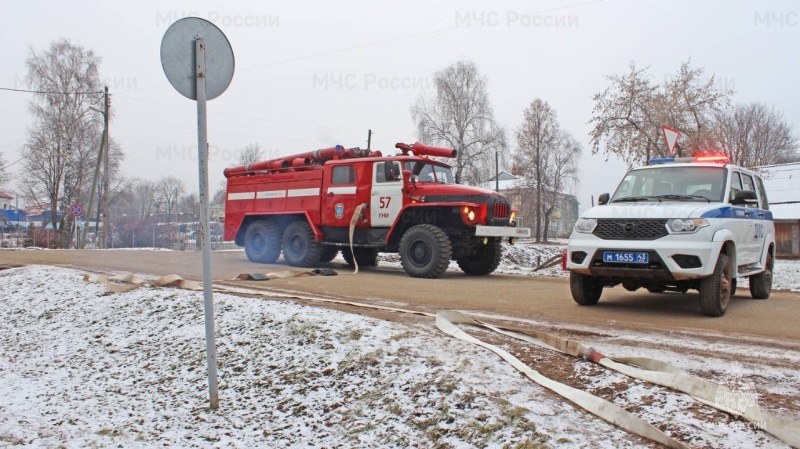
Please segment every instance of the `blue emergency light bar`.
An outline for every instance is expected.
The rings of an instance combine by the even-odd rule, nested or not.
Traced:
[[[706,162],[709,163],[720,163],[724,164],[729,162],[729,156],[722,154],[714,154],[710,155],[703,155],[695,157],[684,157],[656,158],[652,158],[649,160],[649,164],[678,163]]]

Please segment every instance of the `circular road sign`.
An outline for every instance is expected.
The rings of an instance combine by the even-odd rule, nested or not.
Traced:
[[[82,206],[81,205],[77,203],[73,203],[70,207],[70,214],[76,217],[80,216],[83,212]]]
[[[205,39],[206,53],[206,93],[207,101],[216,98],[226,90],[232,80],[235,64],[233,52],[229,42],[223,32],[212,23],[206,20],[195,17],[186,17],[174,22],[167,30],[162,38],[161,49],[161,63],[166,76],[171,84],[179,93],[192,100],[197,100],[196,86],[197,82],[196,74],[195,39],[200,38]]]

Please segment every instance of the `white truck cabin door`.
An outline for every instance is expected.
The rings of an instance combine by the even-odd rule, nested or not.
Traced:
[[[398,214],[402,208],[403,192],[402,170],[399,162],[395,161],[381,161],[373,163],[372,188],[370,206],[370,219],[372,227],[390,227],[394,222]],[[391,164],[389,177],[387,179],[386,164]]]

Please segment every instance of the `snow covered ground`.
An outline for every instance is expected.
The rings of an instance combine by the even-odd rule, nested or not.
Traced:
[[[0,446],[59,447],[500,447],[638,447],[650,444],[584,412],[529,381],[489,352],[440,333],[430,320],[404,324],[271,299],[215,294],[221,406],[215,413],[208,409],[203,328],[202,293],[171,289],[142,288],[124,294],[108,295],[103,285],[83,283],[80,271],[54,267],[32,266],[0,271],[0,438]],[[630,380],[582,361],[562,360],[569,376],[598,394],[612,390],[609,397],[675,436],[698,447],[786,447],[766,433],[738,428],[728,415],[713,412],[684,395]],[[606,338],[598,349],[610,354],[631,355],[625,341],[641,342],[637,354],[655,356],[680,365],[686,354],[648,346],[647,341],[659,341],[659,335],[625,335]],[[745,365],[746,374],[764,376],[766,393],[785,394],[800,387],[795,368],[759,374],[755,362]],[[721,377],[730,368],[727,361],[695,355],[682,367],[697,373],[718,370]],[[530,357],[544,368],[554,362],[553,355],[533,347]],[[780,355],[778,350],[763,352],[767,360]]]

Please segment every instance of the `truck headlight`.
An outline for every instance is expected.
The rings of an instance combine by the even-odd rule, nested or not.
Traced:
[[[673,234],[680,233],[682,234],[695,233],[701,228],[709,225],[709,223],[706,219],[698,218],[693,219],[671,219],[667,221],[666,226],[669,233]]]
[[[597,220],[592,218],[586,219],[581,218],[576,221],[575,226],[575,231],[582,233],[590,233],[594,230],[597,225]]]

